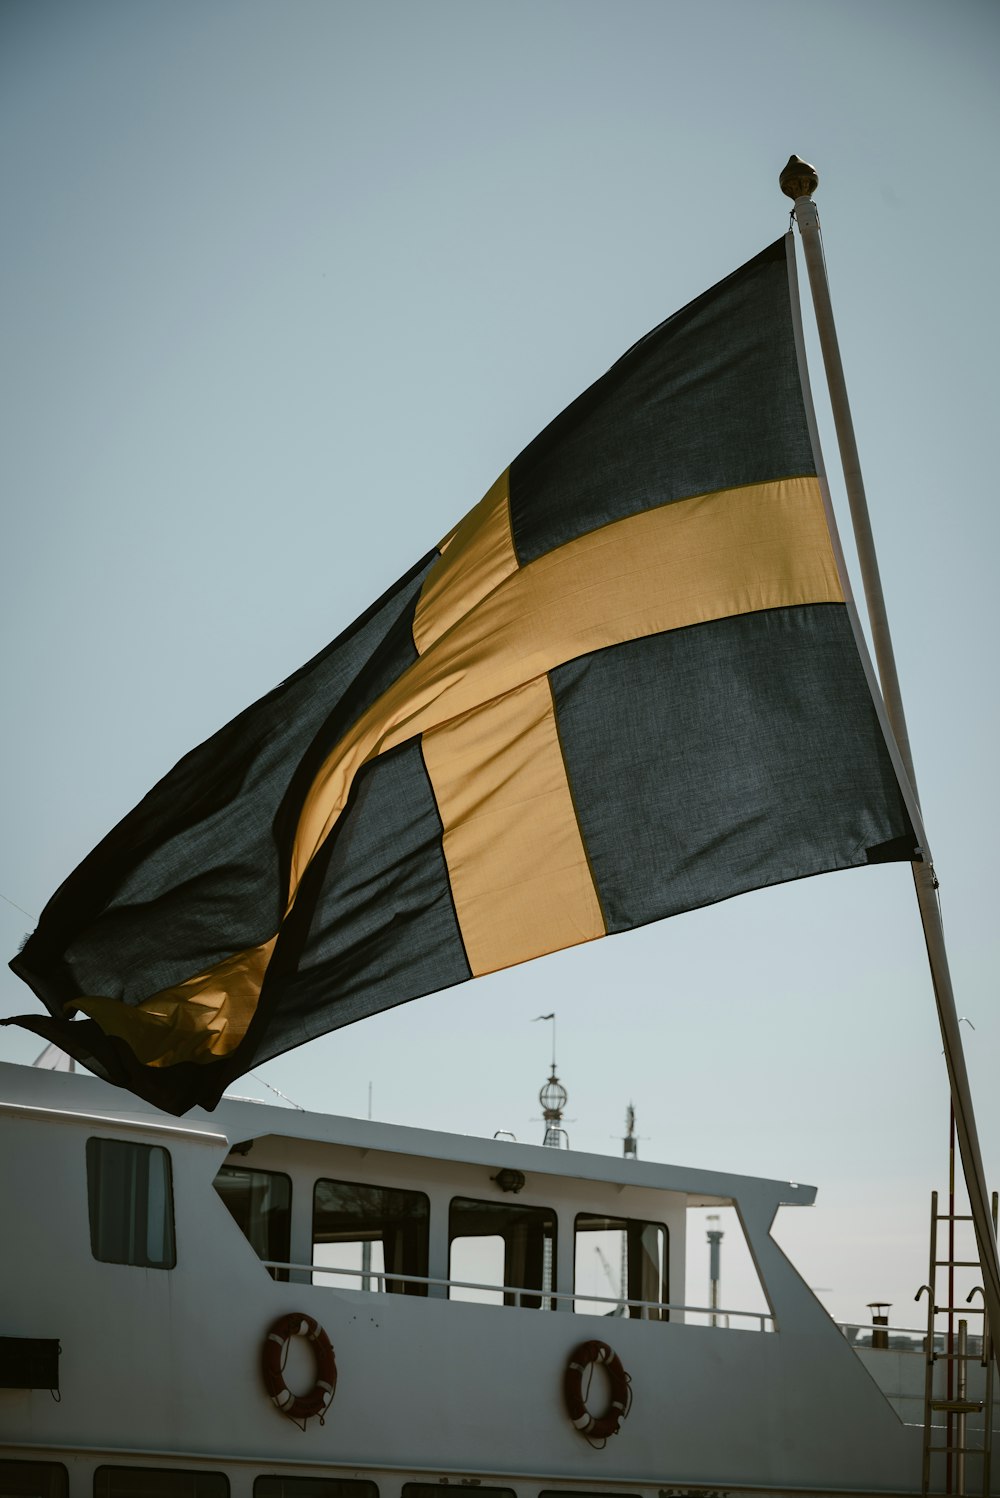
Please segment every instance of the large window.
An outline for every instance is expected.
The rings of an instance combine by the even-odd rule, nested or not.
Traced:
[[[165,1148],[124,1141],[91,1137],[86,1146],[91,1246],[94,1257],[105,1262],[163,1269],[172,1268],[176,1262],[170,1158]]]
[[[575,1223],[575,1310],[589,1314],[626,1316],[654,1320],[667,1319],[668,1313],[656,1307],[668,1300],[667,1252],[668,1234],[664,1225],[635,1219],[609,1217],[595,1214],[579,1214]],[[654,1308],[626,1304],[630,1301],[653,1302]]]
[[[537,1494],[537,1498],[639,1498],[639,1494],[632,1494],[616,1492],[588,1490],[543,1490]]]
[[[214,1181],[215,1188],[250,1245],[262,1260],[289,1262],[291,1250],[291,1182],[289,1177],[282,1173],[257,1170],[226,1164],[221,1167]],[[272,1278],[288,1280],[288,1270],[271,1268]]]
[[[440,1484],[432,1483],[409,1482],[402,1485],[401,1498],[442,1498],[442,1488]],[[516,1498],[515,1489],[504,1487],[481,1486],[477,1484],[474,1489],[475,1498]]]
[[[552,1307],[551,1293],[555,1288],[554,1270],[556,1239],[556,1215],[550,1208],[454,1197],[449,1210],[450,1280],[497,1288],[479,1289],[452,1284],[449,1293],[452,1299],[492,1304],[517,1305],[532,1309]]]
[[[68,1491],[68,1479],[66,1467],[60,1463],[26,1461],[0,1460],[0,1494],[5,1498],[66,1498]]]
[[[315,1185],[313,1221],[313,1266],[323,1266],[325,1273],[313,1275],[316,1283],[348,1288],[406,1294],[427,1295],[427,1284],[409,1282],[404,1276],[428,1276],[428,1248],[429,1200],[424,1193],[350,1182],[321,1179]]]
[[[97,1469],[94,1475],[94,1498],[229,1498],[229,1479],[223,1473],[207,1471],[184,1471],[160,1468],[103,1466]]]
[[[379,1498],[379,1490],[375,1483],[368,1480],[321,1477],[304,1477],[272,1475],[261,1475],[254,1480],[253,1498]],[[435,1486],[435,1498],[441,1498],[440,1488]]]

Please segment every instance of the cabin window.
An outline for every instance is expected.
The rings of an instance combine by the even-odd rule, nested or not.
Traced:
[[[215,1189],[250,1245],[261,1259],[287,1263],[291,1256],[291,1179],[286,1174],[223,1164],[214,1181]],[[288,1269],[269,1268],[269,1273],[277,1280],[288,1281]]]
[[[170,1269],[176,1262],[170,1155],[165,1148],[126,1141],[91,1137],[86,1146],[91,1246],[94,1258],[102,1261],[151,1268]]]
[[[640,1498],[639,1494],[635,1494],[594,1490],[565,1490],[543,1490],[537,1494],[537,1498]]]
[[[66,1467],[60,1463],[7,1460],[0,1460],[0,1494],[5,1498],[65,1498],[68,1493],[68,1477]]]
[[[97,1469],[94,1475],[94,1498],[229,1498],[229,1481],[224,1473],[209,1471],[184,1471],[160,1468],[103,1466]]]
[[[401,1498],[442,1498],[442,1488],[440,1483],[429,1483],[411,1482],[402,1484]],[[477,1483],[474,1488],[475,1498],[516,1498],[515,1490],[507,1487],[482,1486]]]
[[[454,1197],[449,1209],[449,1280],[467,1283],[450,1285],[449,1298],[490,1304],[552,1309],[551,1292],[555,1289],[556,1213],[550,1208]]]
[[[368,1480],[321,1477],[292,1477],[277,1475],[261,1475],[254,1480],[253,1498],[379,1498],[379,1491],[376,1483]],[[441,1498],[440,1488],[436,1488],[435,1498]]]
[[[356,1289],[426,1296],[427,1284],[410,1281],[410,1275],[427,1279],[428,1263],[429,1199],[424,1193],[358,1183],[321,1179],[314,1185],[313,1242],[314,1283]]]
[[[580,1213],[575,1220],[575,1310],[593,1315],[615,1315],[654,1320],[668,1320],[668,1311],[659,1307],[668,1300],[668,1232],[663,1224],[635,1219]],[[627,1305],[629,1301],[653,1302],[653,1306]]]

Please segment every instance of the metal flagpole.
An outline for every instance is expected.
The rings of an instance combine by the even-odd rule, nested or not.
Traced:
[[[916,797],[916,781],[862,476],[831,304],[818,213],[812,199],[819,177],[812,166],[793,155],[779,176],[782,191],[793,200],[813,298],[817,326],[849,500],[877,664],[887,714],[910,785]],[[928,859],[911,864],[939,1018],[964,1173],[984,1282],[985,1305],[994,1339],[1000,1331],[1000,1263],[954,995],[950,976],[933,864]],[[993,1353],[1000,1360],[996,1340]]]

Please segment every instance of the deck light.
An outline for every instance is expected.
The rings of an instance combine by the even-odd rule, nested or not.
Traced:
[[[526,1183],[526,1177],[522,1172],[509,1168],[503,1168],[490,1178],[499,1186],[501,1192],[511,1192],[517,1194],[522,1190]]]

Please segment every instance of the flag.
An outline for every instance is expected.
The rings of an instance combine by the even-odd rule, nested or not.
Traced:
[[[764,886],[836,868],[920,856],[832,542],[799,365],[791,238],[787,235],[645,336],[531,442],[455,529],[323,652],[179,763],[60,887],[13,965],[52,1015],[18,1020],[102,1075],[179,1114],[197,1102],[213,1108],[226,1086],[252,1066],[322,1033],[464,980]]]

